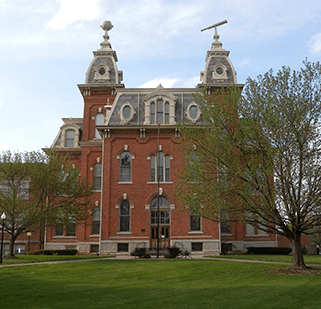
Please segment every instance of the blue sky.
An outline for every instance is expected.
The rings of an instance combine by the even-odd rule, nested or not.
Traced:
[[[206,52],[212,44],[213,30],[200,32],[200,30],[217,22],[227,19],[228,23],[217,28],[224,48],[230,51],[230,58],[236,70],[238,83],[244,83],[248,77],[254,78],[270,69],[277,71],[284,65],[299,70],[305,57],[312,61],[319,61],[321,54],[321,0],[298,1],[294,0],[204,0],[200,1],[182,0],[48,0],[0,0],[0,150],[25,151],[37,150],[51,145],[62,123],[61,117],[83,117],[83,99],[76,85],[84,83],[86,71],[93,57],[92,52],[98,49],[104,33],[100,27],[104,20],[110,20],[115,27],[109,32],[112,47],[118,54],[118,69],[123,71],[125,88],[155,87],[161,82],[164,87],[195,87],[199,81],[200,71],[204,69]]]

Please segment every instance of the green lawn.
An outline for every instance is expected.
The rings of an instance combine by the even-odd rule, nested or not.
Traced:
[[[319,295],[321,288],[321,275],[302,275],[298,276],[276,275],[269,274],[264,271],[278,266],[272,265],[212,260],[99,260],[91,262],[43,265],[34,265],[18,267],[6,267],[0,268],[0,296],[1,308],[131,308],[259,308],[319,308],[321,301]]]
[[[64,255],[18,255],[17,254],[16,259],[9,259],[3,258],[3,264],[15,264],[28,263],[43,262],[52,261],[71,260],[94,259],[97,258],[106,258],[106,256],[86,255],[72,255],[68,256]]]
[[[211,256],[211,258],[217,258],[238,259],[253,260],[264,261],[283,262],[287,262],[291,263],[292,261],[292,256],[290,255],[260,255],[245,254],[241,255],[227,255],[215,256]],[[304,262],[307,264],[321,264],[321,255],[304,255]]]

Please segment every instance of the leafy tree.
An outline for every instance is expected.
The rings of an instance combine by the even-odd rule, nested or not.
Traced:
[[[293,267],[305,268],[301,245],[301,235],[311,233],[315,227],[321,226],[321,145],[320,126],[321,114],[320,93],[321,67],[319,63],[311,63],[305,60],[303,68],[295,72],[285,66],[274,76],[272,70],[254,80],[249,77],[243,90],[239,88],[224,88],[210,95],[201,91],[195,97],[203,116],[203,125],[181,124],[180,129],[184,137],[183,149],[185,153],[184,164],[176,190],[186,210],[195,212],[213,221],[219,220],[221,213],[229,214],[229,220],[242,220],[264,230],[285,236],[293,242]]]
[[[68,159],[70,157],[51,152],[45,153],[38,151],[39,152],[12,153],[9,151],[0,154],[0,214],[5,213],[7,217],[4,227],[5,231],[10,234],[9,258],[14,257],[14,243],[19,235],[28,231],[36,231],[47,226],[53,226],[58,221],[67,225],[71,220],[78,221],[83,221],[88,215],[88,206],[90,202],[91,191],[91,186],[84,178],[80,177],[80,171],[72,165]]]

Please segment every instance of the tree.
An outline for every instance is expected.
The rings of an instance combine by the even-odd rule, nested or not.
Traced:
[[[88,206],[90,202],[90,197],[92,192],[91,187],[85,179],[80,176],[80,170],[70,163],[68,155],[63,156],[54,152],[49,152],[46,154],[40,151],[36,152],[14,153],[7,151],[0,154],[0,213],[5,213],[7,217],[4,227],[5,231],[10,234],[9,258],[14,257],[14,244],[18,236],[22,233],[30,231],[35,231],[50,226],[54,226],[58,221],[67,225],[71,220],[75,221],[83,221],[89,215]]]
[[[310,234],[313,228],[321,226],[321,144],[320,128],[321,112],[320,91],[321,69],[320,64],[304,61],[304,66],[298,72],[284,66],[275,76],[271,70],[255,79],[248,78],[244,89],[234,88],[224,88],[210,95],[201,91],[195,97],[203,116],[204,125],[180,124],[180,130],[185,139],[182,145],[185,155],[185,161],[176,191],[186,210],[196,212],[212,221],[219,220],[221,211],[230,215],[229,220],[242,220],[259,228],[287,237],[293,243],[293,267],[305,268],[301,244],[301,234]],[[189,180],[192,174],[194,181]]]

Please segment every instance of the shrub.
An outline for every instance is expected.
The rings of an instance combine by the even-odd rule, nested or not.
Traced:
[[[274,255],[287,255],[291,253],[292,249],[288,247],[247,247],[247,254],[255,254]]]
[[[138,258],[143,258],[148,255],[146,253],[147,249],[145,248],[135,248],[134,255],[140,257]]]
[[[181,254],[181,249],[176,247],[170,247],[169,249],[168,247],[169,255],[165,255],[165,257],[170,258],[175,258]]]
[[[54,249],[40,249],[42,250],[31,251],[26,254],[31,255],[77,255],[78,251],[79,250],[73,249],[60,249],[62,250]]]

